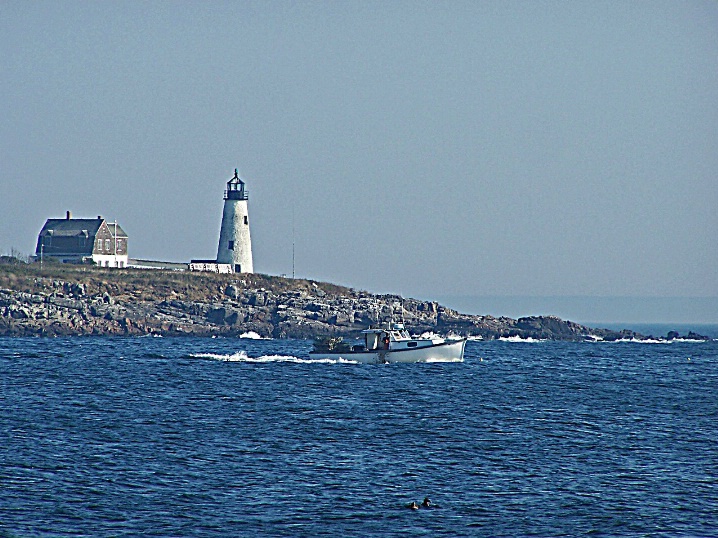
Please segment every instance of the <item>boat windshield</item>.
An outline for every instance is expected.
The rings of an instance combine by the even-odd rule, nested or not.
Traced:
[[[397,341],[402,340],[407,340],[411,338],[406,330],[401,331],[397,331],[395,330],[390,333],[393,340]]]

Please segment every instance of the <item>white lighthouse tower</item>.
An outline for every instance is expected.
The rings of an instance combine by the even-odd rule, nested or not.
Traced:
[[[224,196],[224,205],[217,257],[217,264],[231,264],[233,271],[239,273],[253,273],[253,266],[248,211],[248,195],[245,189],[245,183],[239,178],[237,169],[235,169],[234,177],[227,182],[227,189]]]

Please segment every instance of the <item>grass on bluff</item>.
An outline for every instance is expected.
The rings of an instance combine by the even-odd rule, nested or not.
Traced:
[[[274,293],[299,292],[315,293],[318,288],[330,296],[352,294],[348,288],[326,283],[257,274],[224,274],[163,270],[115,269],[90,266],[50,263],[44,263],[41,269],[39,263],[0,264],[0,288],[31,293],[49,293],[66,283],[73,284],[84,284],[88,295],[100,295],[106,293],[120,300],[139,301],[158,301],[174,299],[188,301],[208,302],[225,298],[224,292],[229,284],[235,285],[240,292],[246,289],[265,289]]]

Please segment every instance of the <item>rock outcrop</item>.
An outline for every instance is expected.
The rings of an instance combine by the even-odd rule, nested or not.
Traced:
[[[236,337],[252,331],[264,337],[285,338],[312,338],[320,336],[355,335],[361,328],[402,320],[413,334],[428,332],[493,339],[507,337],[578,341],[644,338],[630,331],[614,331],[590,328],[551,316],[514,319],[502,317],[464,315],[434,302],[403,298],[397,295],[378,295],[325,283],[256,275],[226,275],[179,273],[168,271],[105,270],[94,268],[52,268],[42,271],[32,266],[20,267],[3,266],[0,270],[0,335],[20,336],[101,335],[139,335],[150,334]]]

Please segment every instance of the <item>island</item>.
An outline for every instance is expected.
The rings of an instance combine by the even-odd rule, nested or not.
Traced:
[[[162,270],[113,269],[79,265],[7,263],[0,265],[0,336],[79,336],[146,335],[238,337],[249,334],[270,338],[311,338],[331,336],[350,336],[365,328],[401,320],[412,334],[432,333],[485,339],[514,338],[574,341],[609,341],[650,338],[632,331],[591,328],[553,316],[535,316],[518,318],[463,314],[434,302],[389,295],[375,294],[329,283],[257,274],[220,274],[201,272]]]

